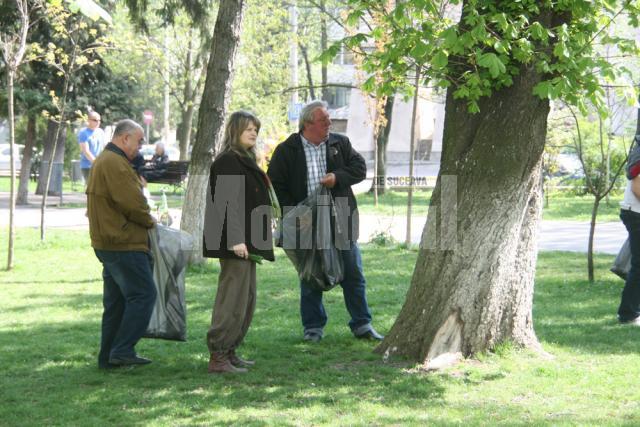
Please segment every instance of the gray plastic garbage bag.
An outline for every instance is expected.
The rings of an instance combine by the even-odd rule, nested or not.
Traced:
[[[158,338],[181,341],[186,341],[186,312],[185,289],[185,270],[193,243],[192,237],[187,233],[158,224],[157,226],[149,230],[150,248],[154,259],[153,274],[157,292],[156,302],[145,337],[150,338]]]
[[[321,291],[328,291],[341,282],[344,276],[344,267],[341,255],[333,241],[331,215],[335,213],[335,208],[333,200],[328,190],[324,187],[320,187],[316,192],[288,211],[284,216],[282,222],[282,247],[296,269],[301,280],[311,287]]]
[[[630,248],[629,239],[627,238],[621,248],[610,270],[612,272],[620,277],[625,281],[631,266],[631,255]]]

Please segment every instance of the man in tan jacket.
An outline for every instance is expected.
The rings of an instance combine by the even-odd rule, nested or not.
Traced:
[[[118,366],[149,364],[151,360],[136,355],[135,346],[146,330],[154,307],[156,293],[152,272],[152,261],[149,249],[147,230],[155,226],[155,220],[150,214],[148,205],[142,193],[141,182],[129,163],[137,154],[144,137],[142,127],[132,120],[126,119],[117,123],[112,140],[94,162],[86,192],[87,196],[91,243],[96,255],[102,264],[104,286],[101,346],[98,361],[99,367],[105,369]]]

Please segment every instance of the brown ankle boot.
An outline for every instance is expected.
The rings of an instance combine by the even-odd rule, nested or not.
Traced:
[[[244,359],[237,355],[234,349],[229,352],[229,359],[232,365],[238,368],[247,368],[255,365],[255,361],[249,360]]]
[[[208,373],[240,373],[247,372],[247,370],[243,368],[239,368],[232,365],[228,356],[228,352],[213,352],[210,357],[210,360],[208,366]]]

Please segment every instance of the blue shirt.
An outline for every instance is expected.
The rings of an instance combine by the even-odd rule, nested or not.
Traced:
[[[86,143],[90,152],[91,152],[95,158],[103,149],[105,145],[105,135],[103,129],[97,128],[94,130],[87,128],[83,128],[77,135],[78,143]],[[81,151],[81,156],[80,165],[81,169],[87,169],[91,168],[91,163]]]

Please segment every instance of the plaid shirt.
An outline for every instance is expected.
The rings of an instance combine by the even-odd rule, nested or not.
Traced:
[[[310,195],[317,189],[320,184],[320,180],[326,173],[326,151],[327,141],[324,141],[317,146],[311,143],[301,135],[302,145],[304,149],[307,167],[307,194]]]

